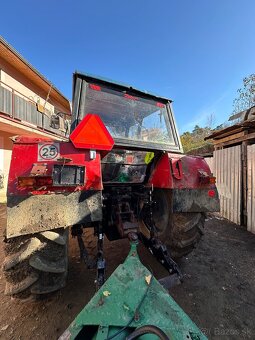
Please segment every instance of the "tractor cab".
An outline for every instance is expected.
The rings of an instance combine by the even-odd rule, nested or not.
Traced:
[[[115,142],[115,147],[122,147],[136,149],[174,151],[183,151],[179,140],[173,115],[171,108],[171,100],[137,90],[129,86],[98,78],[76,73],[74,76],[74,97],[72,102],[76,104],[73,110],[73,116],[72,129],[74,129],[85,116],[90,113],[99,115]]]
[[[74,73],[74,94],[73,103],[76,103],[73,112],[73,117],[72,130],[89,114],[97,114],[102,120],[108,131],[114,140],[114,149],[102,159],[102,174],[104,183],[143,183],[146,176],[146,170],[148,165],[154,157],[154,154],[160,155],[163,151],[182,152],[181,144],[177,134],[176,127],[171,107],[171,100],[137,90],[127,85],[117,83],[100,78],[96,78],[87,75]]]

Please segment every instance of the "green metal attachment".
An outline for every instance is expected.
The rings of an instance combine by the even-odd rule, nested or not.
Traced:
[[[104,340],[109,339],[120,340],[124,339],[136,329],[142,326],[151,325],[158,327],[168,336],[170,340],[176,339],[177,340],[202,340],[207,339],[199,329],[178,305],[168,293],[151,274],[149,270],[143,266],[139,259],[137,251],[137,242],[131,242],[131,249],[124,263],[119,266],[95,295],[79,314],[60,338],[60,340],[69,339],[87,339]],[[159,338],[155,335],[149,334],[144,334],[137,339],[151,340]]]

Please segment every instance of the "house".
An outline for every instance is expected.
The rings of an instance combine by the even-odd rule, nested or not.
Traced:
[[[70,103],[56,87],[40,73],[0,36],[0,204],[6,201],[6,191],[12,148],[12,144],[11,137],[17,135],[29,135],[51,137],[58,140],[67,140],[69,131],[71,112]]]

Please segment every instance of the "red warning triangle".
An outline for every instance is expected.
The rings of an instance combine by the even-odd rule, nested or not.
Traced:
[[[83,119],[71,134],[70,138],[73,144],[77,148],[82,148],[100,150],[111,150],[114,144],[114,141],[101,119],[98,115],[88,113]]]

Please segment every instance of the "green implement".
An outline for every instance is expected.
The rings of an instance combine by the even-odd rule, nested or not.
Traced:
[[[203,340],[207,338],[192,321],[155,278],[148,269],[141,264],[137,251],[137,242],[131,242],[131,249],[124,263],[119,266],[95,295],[79,314],[58,340],[89,339],[101,340],[142,339],[146,340],[161,339]]]

